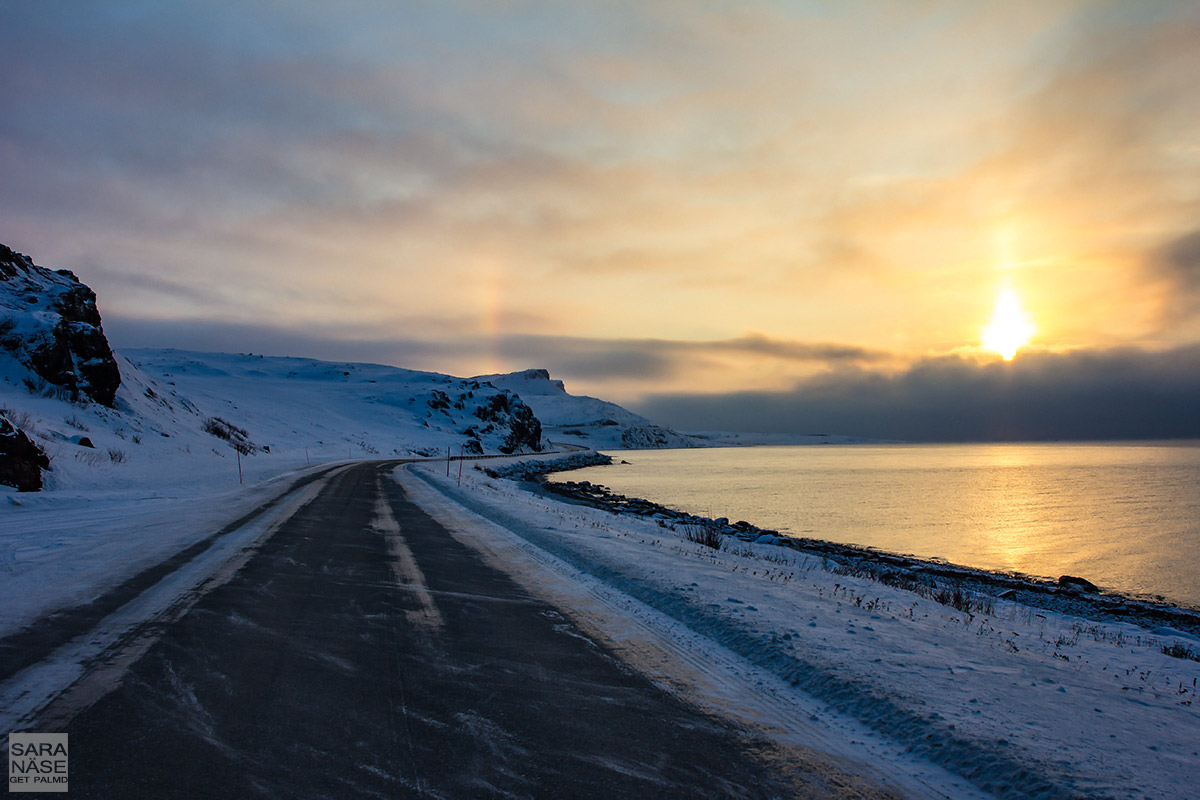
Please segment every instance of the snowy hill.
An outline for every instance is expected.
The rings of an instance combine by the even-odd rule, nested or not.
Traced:
[[[654,424],[649,420],[614,403],[587,396],[576,396],[568,393],[562,381],[551,379],[547,370],[531,369],[510,374],[477,376],[474,380],[485,382],[518,395],[531,407],[542,424],[544,435],[557,444],[578,445],[600,449],[637,449],[694,447],[705,444],[695,438]]]
[[[322,449],[348,447],[348,455],[434,455],[450,447],[465,447],[466,453],[507,453],[540,450],[540,425],[527,406],[511,394],[471,379],[370,364],[325,362],[309,359],[164,351],[136,350],[123,353],[142,371],[163,386],[250,428],[258,442]]]
[[[248,475],[268,475],[319,461],[388,456],[435,456],[452,450],[454,454],[532,452],[541,448],[541,431],[536,417],[518,397],[478,381],[376,365],[243,355],[209,354],[168,350],[131,350],[117,356],[124,379],[112,407],[68,402],[52,393],[32,394],[24,384],[25,370],[10,357],[0,356],[0,407],[8,409],[7,416],[40,444],[52,461],[46,488],[133,488],[153,475],[152,483],[199,480],[212,473],[236,477],[236,461]]]

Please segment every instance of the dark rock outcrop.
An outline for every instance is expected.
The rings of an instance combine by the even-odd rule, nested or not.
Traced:
[[[484,472],[491,478],[504,478],[521,481],[539,480],[550,473],[561,472],[595,466],[606,466],[612,464],[612,457],[596,452],[581,452],[565,457],[543,460],[523,460],[499,466],[485,468]]]
[[[5,416],[0,415],[0,484],[14,487],[22,492],[37,491],[42,488],[42,470],[49,468],[49,460],[45,453],[19,428]]]
[[[103,331],[94,292],[68,270],[51,271],[34,264],[31,259],[0,244],[0,347],[10,352],[26,367],[57,392],[73,400],[91,400],[111,407],[121,380],[117,364]]]
[[[1095,593],[1099,591],[1098,587],[1091,582],[1083,578],[1069,575],[1064,575],[1059,577],[1057,583],[1059,587],[1072,591],[1081,591]]]
[[[540,422],[529,407],[520,398],[503,389],[489,398],[474,410],[474,415],[481,420],[492,423],[501,428],[506,428],[510,431],[498,449],[504,453],[512,453],[524,449],[540,453],[542,432]]]
[[[251,455],[259,451],[259,447],[250,440],[248,431],[235,425],[220,417],[212,417],[205,420],[203,424],[203,430],[207,433],[228,442],[240,455]],[[269,452],[269,448],[262,447],[263,452]]]

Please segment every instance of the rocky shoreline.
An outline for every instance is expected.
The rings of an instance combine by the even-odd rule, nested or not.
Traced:
[[[597,483],[551,480],[554,474],[587,467],[613,464],[610,456],[588,451],[557,460],[522,462],[487,471],[490,476],[519,481],[532,491],[558,499],[657,522],[662,527],[682,532],[687,538],[723,548],[733,541],[783,547],[824,560],[828,568],[838,573],[865,577],[916,592],[964,610],[990,609],[995,600],[1011,600],[1021,604],[1101,621],[1118,621],[1136,624],[1160,635],[1182,635],[1200,639],[1200,612],[1161,601],[1100,590],[1085,579],[1064,575],[1056,581],[1016,574],[999,573],[875,550],[871,548],[791,536],[744,521],[731,522],[726,518],[710,518],[683,512],[647,500],[620,495]]]

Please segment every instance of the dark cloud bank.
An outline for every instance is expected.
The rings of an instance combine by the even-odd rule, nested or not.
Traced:
[[[773,340],[752,336],[713,342],[684,342],[665,340],[598,340],[542,336],[472,337],[457,340],[423,341],[386,336],[338,338],[262,325],[124,319],[117,317],[105,322],[116,347],[159,347],[304,356],[324,359],[365,361],[445,371],[444,363],[453,358],[472,358],[487,350],[518,368],[544,367],[565,380],[678,376],[712,353],[783,357],[832,365],[830,371],[782,392],[753,391],[719,394],[658,394],[630,406],[654,420],[680,429],[797,433],[835,433],[913,441],[1006,441],[1200,438],[1200,344],[1157,352],[1136,349],[1090,350],[1060,354],[1023,352],[1013,363],[981,362],[950,357],[925,360],[894,375],[866,366],[887,360],[883,351]]]
[[[981,364],[957,358],[929,359],[893,377],[860,369],[840,370],[803,382],[788,392],[747,392],[718,395],[685,394],[655,395],[636,409],[656,420],[682,429],[804,433],[838,433],[914,441],[1025,441],[1200,438],[1200,345],[1154,353],[1136,350],[1083,351],[1067,354],[1023,354],[1015,362]]]

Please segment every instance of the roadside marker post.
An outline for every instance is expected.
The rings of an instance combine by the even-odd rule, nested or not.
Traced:
[[[243,484],[243,476],[240,455],[240,451],[235,446],[235,453],[237,457],[237,461],[239,476],[239,484]]]

